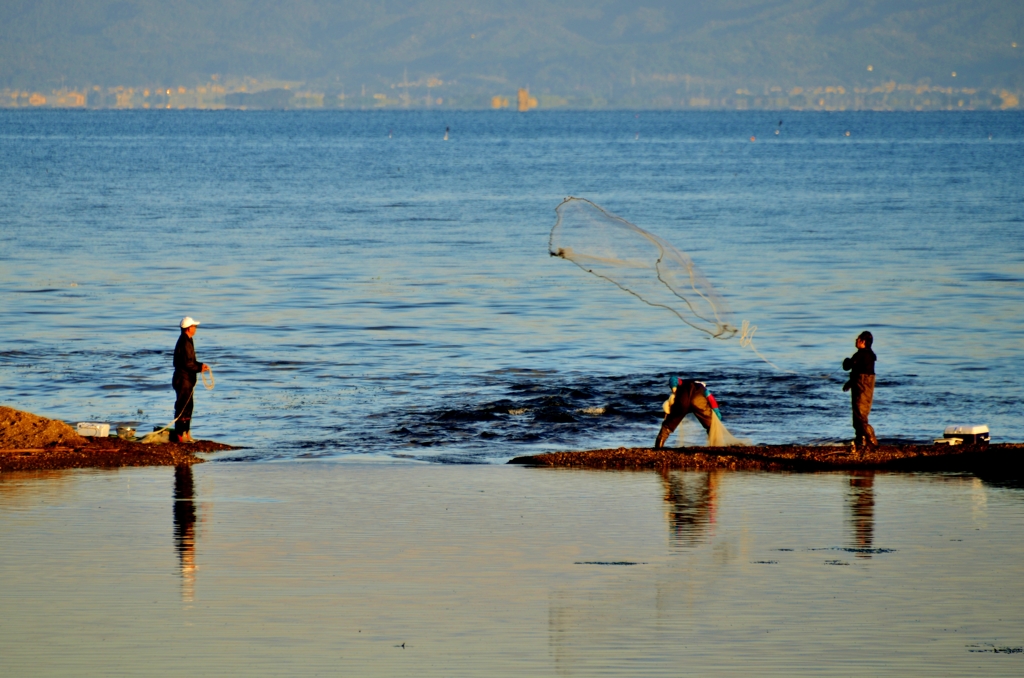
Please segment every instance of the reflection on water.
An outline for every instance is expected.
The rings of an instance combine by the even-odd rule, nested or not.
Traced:
[[[176,465],[174,473],[174,505],[173,512],[175,545],[179,558],[182,583],[182,598],[184,602],[192,602],[194,598],[196,565],[195,558],[195,535],[196,511],[194,500],[194,485],[192,465]]]
[[[851,530],[851,548],[858,558],[870,558],[873,543],[875,498],[874,497],[874,471],[855,471],[849,479],[849,491],[847,497],[849,511],[848,520]]]
[[[690,547],[705,543],[711,534],[715,522],[717,490],[723,471],[718,470],[709,472],[668,471],[661,473],[664,487],[664,499],[669,505],[667,513],[671,532],[671,543],[675,546]]]
[[[989,486],[969,477],[927,474],[606,472],[459,465],[312,462],[271,464],[211,463],[190,467],[67,472],[59,477],[5,474],[0,483],[0,648],[5,675],[412,675],[423,676],[536,675],[677,676],[1022,675],[1020,607],[1024,578],[1014,576],[1024,559],[1024,491]],[[196,539],[202,531],[203,586],[196,586]],[[168,546],[167,500],[173,500],[173,550]],[[870,550],[871,558],[844,557],[860,549]]]

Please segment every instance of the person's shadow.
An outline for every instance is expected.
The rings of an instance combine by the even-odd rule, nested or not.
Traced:
[[[184,602],[190,602],[194,599],[195,576],[196,567],[195,560],[195,535],[196,509],[194,501],[194,483],[191,465],[180,465],[175,467],[174,500],[174,507],[173,511],[175,544],[179,557],[182,580],[182,597]]]

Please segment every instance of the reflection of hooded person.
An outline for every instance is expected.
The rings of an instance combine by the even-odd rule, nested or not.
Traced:
[[[692,412],[707,432],[711,430],[712,418],[716,416],[717,405],[704,383],[693,380],[685,380],[674,376],[669,379],[673,394],[667,403],[666,416],[662,424],[655,443],[655,449],[662,448],[669,436],[678,426],[687,414]]]
[[[843,391],[851,391],[851,398],[853,426],[855,430],[855,445],[877,446],[878,442],[873,427],[867,422],[872,405],[875,382],[875,367],[876,357],[872,350],[873,337],[870,332],[864,331],[856,339],[857,352],[851,357],[843,360],[843,369],[851,372],[849,379],[843,387]]]

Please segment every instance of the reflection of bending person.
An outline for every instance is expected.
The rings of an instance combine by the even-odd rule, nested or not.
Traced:
[[[669,400],[670,405],[656,440],[655,449],[662,448],[670,435],[679,425],[685,416],[690,413],[694,414],[706,431],[710,431],[713,417],[715,417],[714,406],[709,400],[706,384],[693,380],[686,380],[673,376],[670,381],[673,391],[673,396]]]
[[[664,499],[669,505],[668,516],[672,533],[672,539],[677,545],[692,546],[699,544],[706,539],[715,520],[718,490],[721,471],[697,473],[688,471],[665,471],[661,473],[665,489]]]

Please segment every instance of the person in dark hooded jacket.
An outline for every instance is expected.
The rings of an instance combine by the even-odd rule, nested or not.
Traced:
[[[843,392],[851,391],[852,416],[855,433],[855,446],[876,447],[878,443],[873,427],[867,422],[872,405],[875,382],[875,368],[876,356],[872,350],[873,336],[869,331],[863,331],[857,338],[855,344],[858,350],[855,354],[843,360],[843,369],[851,372],[849,380],[843,385]]]
[[[174,369],[172,385],[176,393],[174,429],[172,440],[178,442],[193,442],[190,432],[190,427],[193,410],[193,396],[198,373],[210,369],[207,365],[196,361],[193,339],[199,322],[190,317],[184,317],[180,323],[181,332],[175,348],[173,361]]]

